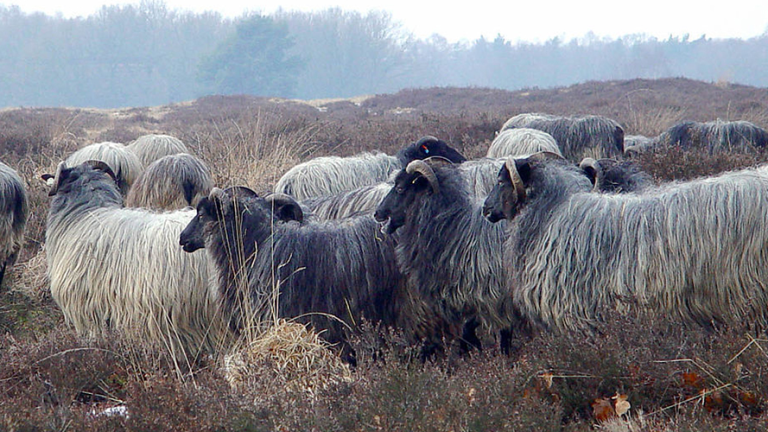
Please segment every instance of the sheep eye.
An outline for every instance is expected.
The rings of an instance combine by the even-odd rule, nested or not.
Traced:
[[[401,194],[403,194],[405,190],[403,187],[398,187],[394,190],[396,190],[396,193]]]
[[[428,154],[429,153],[429,149],[426,145],[422,145],[421,147],[425,154]]]

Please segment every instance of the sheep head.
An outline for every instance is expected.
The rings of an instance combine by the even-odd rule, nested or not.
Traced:
[[[211,229],[210,226],[224,220],[228,217],[233,214],[233,209],[240,201],[259,197],[257,193],[246,187],[236,186],[223,190],[216,187],[212,188],[207,197],[203,197],[198,203],[196,209],[196,215],[185,228],[180,235],[180,244],[186,252],[192,252],[205,247],[206,230]]]
[[[604,176],[603,168],[598,161],[590,157],[586,157],[580,162],[579,166],[585,174],[590,180],[594,187],[594,190],[599,190]]]
[[[499,172],[496,184],[486,199],[483,206],[483,214],[490,221],[494,223],[502,219],[512,219],[526,202],[528,196],[526,188],[530,179],[532,167],[539,163],[552,159],[563,160],[562,156],[549,152],[540,152],[527,157],[519,159],[509,158],[502,167]]]
[[[113,181],[117,184],[116,176],[107,163],[97,160],[88,160],[77,166],[69,169],[63,161],[58,164],[57,169],[54,175],[48,174],[44,174],[40,177],[51,187],[48,193],[49,196],[53,196],[57,194],[62,185],[67,184],[70,180],[74,180],[70,176],[75,169],[85,169],[79,167],[89,167],[94,170],[102,172],[110,176]]]
[[[434,168],[445,165],[453,165],[450,160],[440,157],[433,157],[423,160],[416,160],[409,163],[407,167],[396,175],[394,182],[395,184],[376,209],[374,217],[378,222],[383,223],[382,231],[390,235],[405,223],[406,214],[411,206],[418,201],[418,197],[424,195],[430,196],[438,194],[440,190],[440,184]]]
[[[410,144],[398,152],[397,157],[404,166],[415,160],[423,160],[432,157],[442,157],[454,163],[462,163],[467,159],[455,149],[449,145],[444,141],[432,136],[424,136],[414,143]]]

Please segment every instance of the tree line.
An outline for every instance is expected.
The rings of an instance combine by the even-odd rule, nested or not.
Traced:
[[[511,90],[563,86],[585,81],[682,76],[705,81],[726,81],[762,87],[768,86],[768,32],[751,39],[725,39],[670,37],[662,40],[642,35],[629,35],[614,39],[590,35],[570,40],[555,38],[543,43],[513,43],[501,37],[453,43],[438,34],[426,39],[416,38],[384,11],[364,13],[333,8],[317,12],[278,11],[270,15],[247,14],[231,20],[213,12],[199,13],[169,9],[162,1],[146,0],[134,5],[105,6],[91,16],[74,18],[22,12],[17,6],[0,6],[0,106],[61,106],[118,107],[158,105],[192,99],[211,94],[246,94],[307,99],[346,97],[366,94],[389,93],[405,88],[445,86],[498,88]]]

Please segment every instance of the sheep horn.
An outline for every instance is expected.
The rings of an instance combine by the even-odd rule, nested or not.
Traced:
[[[208,198],[211,200],[221,200],[221,198],[225,196],[225,191],[217,187],[215,187],[210,190]]]
[[[528,158],[528,160],[542,161],[546,160],[559,159],[565,159],[561,155],[553,152],[547,151],[543,151],[532,154]]]
[[[579,166],[583,171],[588,172],[590,169],[594,174],[594,178],[591,178],[593,185],[593,189],[599,189],[601,185],[601,181],[603,176],[603,172],[602,168],[598,162],[594,158],[586,157],[581,161]]]
[[[67,168],[65,162],[62,161],[58,164],[57,169],[53,178],[52,186],[48,193],[49,196],[53,196],[57,193],[63,170]]]
[[[233,197],[246,198],[258,197],[257,193],[251,189],[245,186],[234,186],[227,188],[224,192]]]
[[[511,157],[506,160],[505,165],[509,173],[511,181],[517,195],[517,201],[522,202],[526,197],[526,193],[524,184],[522,179],[516,167],[515,159]]]
[[[116,175],[110,166],[106,162],[99,160],[88,160],[82,163],[96,170],[99,170],[107,174],[111,177],[114,182],[118,182]]]
[[[428,163],[429,163],[430,166],[439,166],[454,165],[453,161],[443,156],[432,156],[423,160]]]
[[[433,193],[437,193],[439,189],[439,184],[436,175],[433,170],[425,161],[421,160],[414,160],[408,164],[405,170],[408,174],[418,173],[425,177],[429,183]]]
[[[302,223],[304,215],[301,208],[294,198],[286,194],[280,193],[273,193],[266,197],[265,196],[265,201],[272,206],[273,211],[277,209],[279,214],[278,217],[283,220],[294,220]],[[289,210],[289,217],[284,217],[284,210]]]

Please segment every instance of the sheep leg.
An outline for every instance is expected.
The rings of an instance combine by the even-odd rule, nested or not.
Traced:
[[[477,319],[473,317],[465,323],[462,329],[462,336],[460,342],[460,346],[461,352],[466,353],[473,349],[476,349],[482,352],[482,345],[476,333],[476,329],[480,324]]]

